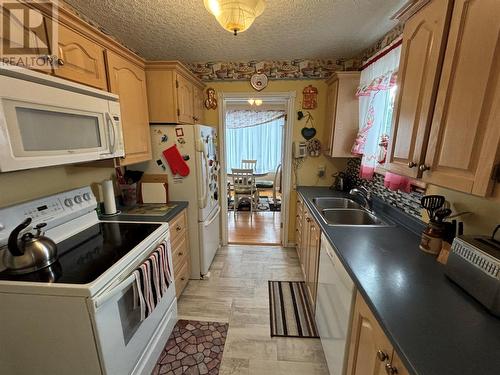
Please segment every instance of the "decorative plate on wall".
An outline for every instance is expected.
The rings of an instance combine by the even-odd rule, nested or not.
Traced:
[[[256,73],[251,76],[251,77],[250,81],[251,85],[255,90],[260,91],[264,89],[267,86],[268,82],[268,78],[265,74],[261,73]]]

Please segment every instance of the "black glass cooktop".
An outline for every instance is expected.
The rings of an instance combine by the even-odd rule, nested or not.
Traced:
[[[96,279],[137,245],[158,228],[160,224],[101,222],[57,244],[58,252],[58,261],[49,267],[33,273],[22,275],[9,275],[4,271],[0,273],[0,280],[65,283],[72,284],[86,284]]]

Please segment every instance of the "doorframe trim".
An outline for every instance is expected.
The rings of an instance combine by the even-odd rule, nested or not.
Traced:
[[[289,220],[290,200],[292,184],[292,149],[293,133],[295,113],[295,105],[296,91],[290,91],[286,92],[268,92],[264,93],[248,92],[218,92],[219,112],[218,139],[220,156],[219,154],[221,169],[221,206],[223,214],[221,216],[221,228],[222,246],[228,245],[228,221],[227,217],[228,209],[227,196],[228,192],[227,187],[226,157],[225,136],[225,115],[227,107],[227,102],[234,101],[240,101],[255,97],[271,100],[281,101],[286,103],[286,115],[283,155],[281,188],[282,186],[281,209],[281,221],[284,225],[281,229],[280,240],[282,246],[288,246],[288,234]]]

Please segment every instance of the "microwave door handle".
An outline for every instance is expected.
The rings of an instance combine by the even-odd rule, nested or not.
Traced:
[[[107,290],[101,294],[96,297],[93,304],[96,311],[104,304],[110,299],[118,293],[124,290],[134,283],[136,279],[135,273],[133,273],[130,275],[116,286]]]
[[[110,141],[110,153],[114,153],[115,152],[116,140],[116,133],[111,114],[108,111],[106,114],[106,118],[108,129],[108,133]]]

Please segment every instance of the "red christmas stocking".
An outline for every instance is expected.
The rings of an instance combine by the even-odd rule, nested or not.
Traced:
[[[163,154],[173,174],[178,174],[183,177],[189,175],[190,171],[189,167],[186,162],[185,162],[176,145],[173,146],[163,151]]]

